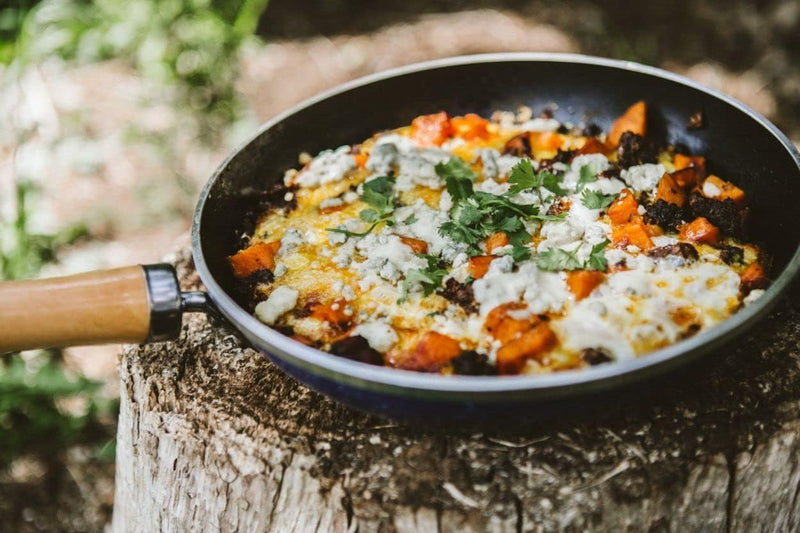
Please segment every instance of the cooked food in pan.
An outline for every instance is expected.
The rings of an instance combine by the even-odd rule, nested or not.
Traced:
[[[704,157],[654,145],[646,135],[646,104],[640,101],[631,106],[606,132],[559,123],[548,112],[534,118],[529,109],[496,113],[490,120],[471,114],[451,118],[444,112],[416,117],[409,126],[377,134],[360,144],[325,150],[313,157],[303,153],[299,170],[286,171],[283,189],[275,192],[241,250],[228,259],[256,318],[300,341],[339,356],[401,369],[448,374],[512,374],[553,372],[633,358],[688,337],[723,320],[759,296],[765,283],[765,259],[758,247],[746,241],[747,200],[744,191],[725,177],[709,173]]]

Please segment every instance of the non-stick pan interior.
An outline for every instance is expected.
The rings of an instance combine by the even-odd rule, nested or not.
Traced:
[[[281,180],[286,169],[298,167],[297,155],[304,151],[315,155],[322,149],[357,143],[378,131],[407,124],[417,115],[444,110],[454,115],[472,112],[487,116],[496,110],[513,110],[524,104],[537,111],[545,107],[555,108],[555,117],[563,122],[594,123],[607,130],[614,118],[635,101],[645,100],[649,107],[649,135],[657,140],[680,145],[707,158],[709,170],[735,182],[745,190],[751,203],[750,238],[763,245],[774,258],[773,274],[778,274],[788,263],[800,243],[800,227],[795,218],[800,199],[797,162],[776,134],[746,109],[715,96],[690,83],[619,64],[583,62],[573,56],[564,61],[554,59],[486,58],[474,63],[443,65],[372,81],[328,96],[295,111],[268,127],[231,157],[212,183],[200,220],[200,237],[204,258],[214,279],[231,295],[233,281],[225,258],[238,249],[244,228],[243,217],[257,195],[252,194]],[[687,118],[699,110],[705,114],[705,128],[691,131],[686,128]]]

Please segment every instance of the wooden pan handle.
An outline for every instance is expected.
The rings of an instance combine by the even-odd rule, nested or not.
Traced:
[[[172,274],[178,309],[170,315],[178,321],[178,331],[180,327],[180,294],[173,269],[166,265],[154,265],[149,267],[135,266],[63,277],[30,281],[15,281],[0,284],[0,353],[25,349],[75,345],[99,344],[115,342],[140,343],[152,338],[151,310],[153,302],[151,272],[147,269],[156,269],[158,274]],[[170,336],[163,336],[156,340],[164,340]]]

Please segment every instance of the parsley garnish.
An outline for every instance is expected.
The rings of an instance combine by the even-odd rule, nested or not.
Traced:
[[[582,263],[578,260],[577,255],[578,248],[572,251],[555,248],[550,249],[538,254],[537,263],[537,267],[542,270],[552,271],[569,270],[592,270],[605,271],[607,267],[607,262],[604,253],[606,247],[609,243],[608,239],[594,245],[586,262]]]
[[[583,165],[580,169],[580,176],[576,184],[575,192],[579,192],[584,189],[584,187],[590,183],[597,181],[597,177],[589,165]]]
[[[557,248],[551,248],[539,254],[537,260],[537,267],[542,270],[552,271],[569,270],[574,270],[581,269],[582,266],[576,255],[577,250],[572,252]]]
[[[593,246],[589,257],[584,267],[586,270],[595,270],[603,272],[607,269],[607,261],[604,254],[606,246],[611,242],[607,240],[605,240]]]
[[[512,184],[507,194],[512,196],[531,188],[543,187],[558,196],[564,196],[568,192],[560,187],[560,178],[546,170],[535,174],[530,159],[525,158],[519,161],[512,169],[508,181]]]
[[[587,189],[584,189],[582,193],[581,200],[583,205],[590,209],[602,209],[611,205],[618,195],[615,194],[605,195],[599,192]]]
[[[450,210],[450,220],[442,224],[439,229],[440,234],[448,236],[455,241],[467,244],[469,253],[474,256],[483,253],[479,246],[483,239],[496,232],[505,232],[512,246],[512,256],[518,261],[529,257],[530,253],[526,245],[531,240],[531,236],[524,227],[523,220],[558,220],[563,217],[540,215],[537,206],[526,204],[515,204],[506,197],[474,190],[472,180],[474,173],[462,172],[463,163],[452,164],[453,158],[446,164],[436,165],[436,172],[446,181],[447,189],[453,200],[453,206]]]
[[[435,166],[436,173],[441,177],[449,176],[461,179],[467,179],[471,182],[474,182],[478,177],[460,157],[454,157],[443,163],[437,163]]]
[[[427,260],[428,264],[427,268],[423,270],[417,269],[409,270],[406,275],[403,283],[401,296],[397,301],[398,304],[404,302],[407,298],[409,288],[412,283],[418,282],[422,285],[425,297],[436,291],[441,285],[443,279],[447,274],[447,270],[440,268],[439,259],[435,256],[424,254],[414,254]]]
[[[328,231],[345,234],[349,237],[362,237],[370,233],[379,224],[383,222],[390,226],[394,225],[395,221],[393,215],[394,207],[393,178],[386,176],[381,176],[364,183],[361,198],[363,202],[372,207],[372,209],[365,209],[359,212],[359,216],[364,222],[373,223],[368,229],[363,232],[354,232],[341,227],[335,228],[327,228]]]

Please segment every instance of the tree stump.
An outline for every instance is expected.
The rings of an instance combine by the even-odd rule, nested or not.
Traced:
[[[349,410],[301,386],[231,334],[196,315],[186,320],[180,341],[126,349],[121,357],[121,410],[119,422],[114,530],[121,531],[440,532],[525,531],[798,531],[800,517],[800,314],[789,300],[727,354],[702,367],[681,372],[667,385],[652,386],[652,396],[594,419],[550,422],[522,432],[456,434],[394,424]],[[182,281],[187,289],[199,285],[186,250],[177,256]]]

